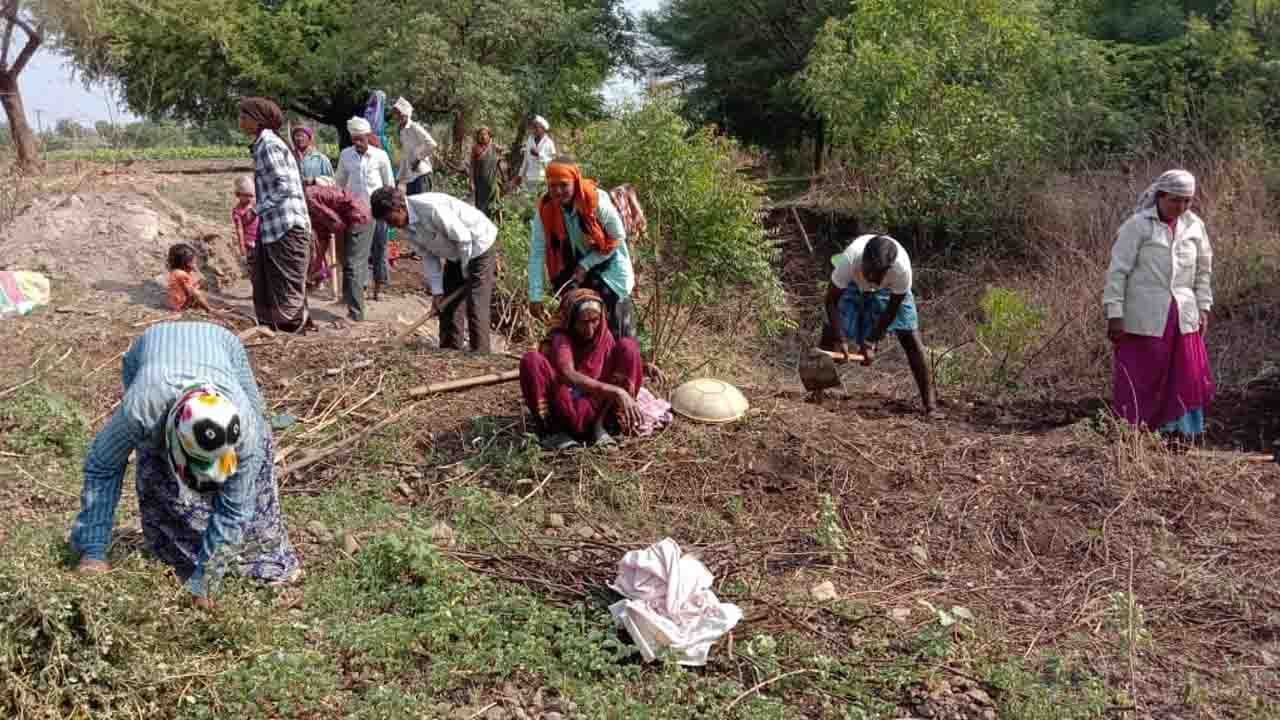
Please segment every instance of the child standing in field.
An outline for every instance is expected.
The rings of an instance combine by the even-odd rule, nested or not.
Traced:
[[[190,309],[198,309],[214,314],[218,312],[209,303],[204,294],[200,289],[197,274],[195,250],[189,244],[179,243],[170,247],[168,254],[169,273],[167,287],[169,308],[177,313]]]
[[[235,194],[238,201],[232,210],[233,225],[238,246],[246,263],[252,265],[259,234],[259,220],[255,208],[255,191],[253,178],[249,176],[239,176],[235,182]]]

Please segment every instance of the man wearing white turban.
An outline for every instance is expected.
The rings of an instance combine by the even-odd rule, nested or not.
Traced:
[[[521,174],[516,178],[516,184],[520,191],[529,191],[540,195],[542,186],[545,182],[546,169],[555,157],[557,153],[555,144],[549,134],[549,122],[540,115],[534,117],[529,124],[529,133],[524,146]]]
[[[432,168],[431,155],[439,145],[423,125],[412,119],[413,107],[405,98],[399,96],[392,106],[391,113],[400,128],[401,156],[397,176],[398,185],[408,196],[432,191]]]
[[[367,203],[374,191],[384,187],[394,187],[395,183],[389,157],[385,151],[370,144],[372,129],[367,120],[353,116],[346,124],[353,144],[341,151],[335,175],[335,185]],[[345,294],[350,315],[354,318],[364,318],[363,291],[368,282],[368,261],[372,257],[374,278],[373,299],[377,301],[382,287],[390,282],[390,271],[387,259],[387,227],[385,223],[375,221],[371,235],[364,226],[352,228],[352,242],[347,246],[344,262],[344,274],[350,291]]]

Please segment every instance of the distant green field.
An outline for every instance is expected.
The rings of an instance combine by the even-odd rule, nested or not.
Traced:
[[[251,157],[248,145],[137,148],[111,148],[75,149],[51,151],[45,154],[46,160],[76,160],[106,163],[137,161],[204,160],[247,160]],[[322,151],[331,156],[337,156],[338,149],[336,145],[321,146]]]

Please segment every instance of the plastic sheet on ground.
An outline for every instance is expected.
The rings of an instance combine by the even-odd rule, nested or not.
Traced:
[[[49,304],[51,296],[50,282],[48,277],[39,273],[23,271],[0,271],[0,317],[11,315],[27,315],[37,307]]]
[[[735,626],[742,618],[742,611],[734,604],[720,602],[712,590],[713,578],[708,569],[695,557],[684,555],[676,542],[668,538],[646,549],[627,552],[620,561],[618,575],[611,587],[626,598],[609,607],[616,621],[627,630],[646,662],[651,662],[666,648],[681,665],[700,666],[705,664],[712,644]]]

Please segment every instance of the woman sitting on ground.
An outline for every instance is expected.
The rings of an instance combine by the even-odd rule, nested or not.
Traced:
[[[605,304],[600,295],[593,290],[581,288],[567,292],[561,299],[558,324],[539,350],[526,353],[520,363],[520,377],[522,392],[544,446],[550,449],[564,449],[574,446],[579,439],[600,444],[612,444],[611,432],[640,432],[647,419],[637,399],[641,391],[644,364],[637,341],[633,338],[615,339],[607,324]]]
[[[300,563],[284,525],[273,468],[273,440],[264,405],[244,347],[235,335],[220,326],[201,322],[177,322],[153,326],[135,342],[123,359],[124,396],[118,409],[95,439],[84,464],[82,507],[70,535],[72,550],[80,555],[79,573],[92,574],[108,571],[107,554],[129,455],[136,450],[136,486],[144,538],[151,553],[177,571],[199,607],[212,607],[211,594],[227,567],[240,574],[271,583],[286,583],[300,576]]]
[[[1195,193],[1195,177],[1185,170],[1172,170],[1161,175],[1140,197],[1133,215],[1120,227],[1112,251],[1103,298],[1109,338],[1114,348],[1113,402],[1115,413],[1134,425],[1155,429],[1178,441],[1193,441],[1205,433],[1204,408],[1212,401],[1215,390],[1204,340],[1212,304],[1212,250],[1203,221],[1189,209]]]

